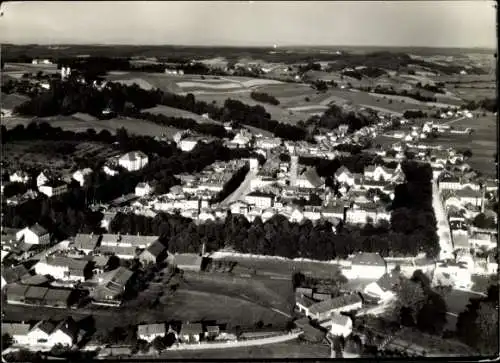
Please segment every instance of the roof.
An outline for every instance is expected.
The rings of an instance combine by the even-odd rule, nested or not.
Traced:
[[[357,303],[362,301],[359,295],[355,294],[350,294],[352,295],[347,295],[334,298],[327,300],[322,301],[311,306],[309,310],[311,314],[322,313]]]
[[[129,244],[135,247],[145,246],[144,247],[148,246],[159,238],[159,236],[154,236],[132,235],[110,234],[102,234],[101,247],[105,243],[111,243],[109,242],[120,244]]]
[[[88,261],[80,259],[75,259],[64,256],[59,255],[55,256],[47,256],[45,259],[45,263],[52,266],[62,266],[67,267],[71,271],[83,271],[87,265]]]
[[[31,230],[35,235],[39,236],[39,237],[44,235],[48,233],[48,231],[40,225],[37,222],[36,224],[30,227],[29,228],[30,232]]]
[[[349,324],[350,320],[351,319],[347,316],[340,314],[332,314],[331,318],[330,316],[331,323],[336,325],[345,326]]]
[[[255,191],[248,194],[247,193],[247,197],[261,197],[274,198],[274,195],[270,193],[266,193],[258,191]]]
[[[202,328],[202,324],[198,323],[186,323],[188,324],[183,324],[180,331],[180,334],[185,335],[191,335],[202,334],[203,330]]]
[[[124,267],[121,266],[113,270],[102,274],[101,277],[103,282],[102,285],[111,290],[116,290],[121,291],[126,284],[132,276],[133,272]]]
[[[29,286],[17,284],[15,282],[14,284],[10,284],[6,285],[5,290],[7,295],[9,296],[24,297],[29,287]]]
[[[103,254],[110,254],[126,256],[130,256],[134,257],[136,254],[136,248],[138,247],[132,246],[114,246],[104,245],[99,247],[99,252]]]
[[[299,293],[297,293],[295,297],[295,302],[307,308],[315,304],[317,302],[311,298],[303,294]]]
[[[469,239],[467,235],[465,234],[456,234],[455,232],[452,236],[452,237],[454,248],[468,248],[469,246]]]
[[[15,282],[21,280],[21,278],[27,274],[28,274],[28,270],[23,264],[12,267],[7,267],[3,268],[2,275],[2,276],[8,284],[9,283]]]
[[[147,251],[152,255],[156,257],[160,256],[161,254],[165,252],[167,248],[163,243],[158,240],[157,240],[151,244],[146,250]]]
[[[59,322],[59,323],[54,330],[55,331],[59,330],[67,335],[72,338],[74,338],[77,336],[79,329],[78,324],[70,317],[69,317]]]
[[[11,337],[17,335],[25,335],[29,332],[30,328],[30,324],[14,323],[2,323],[1,326],[2,334],[9,334]]]
[[[220,331],[220,327],[217,325],[210,325],[206,327],[207,332],[212,333],[218,333]]]
[[[32,329],[33,330],[38,329],[44,332],[48,335],[52,334],[52,333],[56,328],[57,324],[53,321],[49,320],[41,320],[43,321],[39,321]]]
[[[120,160],[127,161],[136,161],[136,159],[143,159],[147,158],[147,155],[141,151],[132,151],[125,154],[120,157]]]
[[[378,280],[377,281],[377,285],[384,291],[390,291],[392,290],[394,285],[399,283],[399,275],[395,273],[386,273]]]
[[[44,275],[36,275],[30,276],[32,275],[26,275],[21,281],[22,284],[29,285],[41,285],[45,284],[51,280],[46,276]]]
[[[15,93],[9,94],[2,93],[1,102],[1,108],[4,109],[8,110],[12,110],[16,107],[29,100],[29,97],[19,94]]]
[[[74,245],[76,249],[94,250],[100,241],[100,235],[94,234],[77,234],[74,241]]]
[[[49,289],[44,287],[34,286],[29,286],[26,292],[25,293],[25,298],[28,299],[34,299],[43,300]]]
[[[48,289],[48,290],[45,296],[45,300],[48,301],[54,302],[54,301],[67,303],[68,300],[72,292],[72,290],[66,289]]]
[[[202,257],[196,254],[189,253],[186,253],[182,254],[178,254],[174,255],[174,263],[178,266],[190,265],[195,266],[201,266],[202,258]]]
[[[311,167],[306,169],[304,173],[302,175],[315,187],[319,187],[323,185],[324,183],[320,176],[318,174],[315,168]]]
[[[158,323],[156,324],[149,324],[139,325],[137,328],[137,335],[140,336],[156,334],[165,334],[166,330],[166,327],[164,323]]]
[[[352,261],[352,265],[371,265],[384,266],[386,265],[385,261],[380,254],[376,253],[367,253],[363,252],[358,254],[353,257]]]
[[[345,166],[341,166],[335,173],[335,176],[338,177],[342,174],[345,173],[350,176],[352,176],[352,174]]]
[[[459,198],[461,197],[470,198],[480,198],[481,196],[481,192],[473,190],[473,189],[468,186],[462,189],[459,189],[455,191],[455,195]]]

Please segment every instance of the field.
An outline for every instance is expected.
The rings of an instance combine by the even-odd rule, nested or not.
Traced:
[[[170,107],[162,105],[158,105],[154,107],[148,109],[144,109],[140,112],[146,112],[154,114],[160,114],[168,117],[187,118],[193,119],[199,123],[213,123],[220,124],[220,123],[209,118],[205,118],[200,115],[184,110]]]
[[[271,359],[275,358],[280,359],[294,359],[309,358],[328,359],[330,356],[330,349],[327,345],[321,344],[308,344],[297,341],[250,347],[245,347],[220,350],[177,351],[166,351],[160,355],[162,358],[175,360],[186,359],[199,359],[206,360],[219,359],[223,360],[228,359]]]
[[[131,134],[156,137],[165,134],[167,138],[172,138],[179,130],[172,127],[158,125],[152,122],[144,120],[129,118],[116,118],[107,120],[84,121],[68,116],[57,116],[38,119],[39,121],[48,123],[53,127],[60,127],[65,130],[77,132],[85,132],[87,129],[92,128],[99,132],[102,130],[106,130],[113,134],[119,129],[123,127]],[[33,120],[28,118],[22,118],[14,117],[2,119],[2,123],[8,128],[12,128],[19,124],[27,125]]]

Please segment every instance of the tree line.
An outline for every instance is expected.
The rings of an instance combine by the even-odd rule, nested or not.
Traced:
[[[306,125],[312,125],[329,129],[335,129],[342,125],[348,125],[350,133],[356,131],[364,127],[370,126],[377,123],[379,120],[376,113],[372,112],[365,114],[356,113],[352,111],[347,112],[341,107],[336,105],[332,105],[320,116],[313,116],[306,121]]]
[[[250,95],[252,99],[259,102],[271,104],[276,106],[280,104],[279,100],[275,97],[269,94],[262,92],[260,92],[252,91]]]

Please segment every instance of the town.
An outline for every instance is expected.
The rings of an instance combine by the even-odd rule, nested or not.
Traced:
[[[10,362],[54,358],[73,360],[109,359],[276,358],[343,358],[495,356],[498,352],[498,188],[496,142],[497,95],[469,98],[467,85],[492,83],[485,62],[494,54],[470,55],[467,59],[439,54],[411,56],[391,52],[309,51],[306,62],[300,52],[279,52],[280,48],[256,49],[251,61],[240,56],[237,50],[171,49],[157,50],[169,55],[144,56],[138,47],[133,56],[118,47],[69,46],[65,49],[11,45],[2,48],[2,181],[1,268],[2,318],[2,358]]]

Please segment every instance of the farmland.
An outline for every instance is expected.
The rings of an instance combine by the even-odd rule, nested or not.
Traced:
[[[194,113],[184,110],[170,107],[162,105],[159,105],[152,108],[147,109],[143,109],[142,112],[145,112],[158,115],[163,115],[169,117],[185,118],[189,118],[194,120],[199,123],[214,123],[218,124],[220,123],[209,118],[206,118]]]

